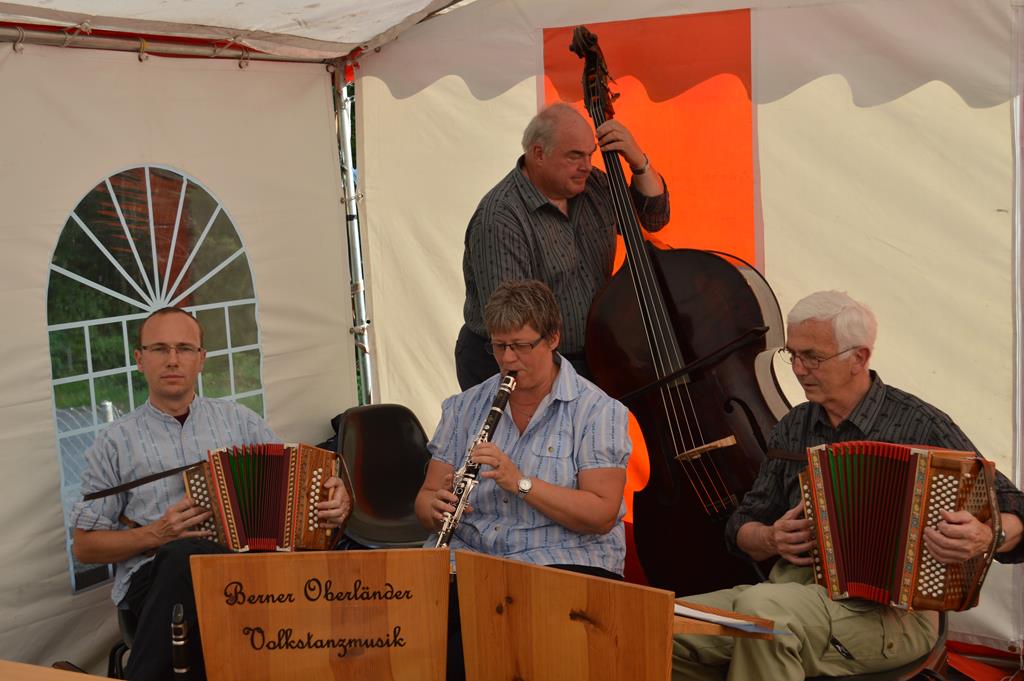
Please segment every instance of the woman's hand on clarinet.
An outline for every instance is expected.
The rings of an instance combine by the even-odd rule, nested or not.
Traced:
[[[766,540],[780,556],[794,565],[807,566],[813,564],[813,558],[806,554],[815,546],[810,520],[803,518],[803,502],[790,509],[771,526],[767,526]]]
[[[342,480],[338,476],[333,476],[324,481],[324,487],[329,490],[329,496],[326,501],[318,502],[316,506],[321,525],[330,528],[337,528],[343,526],[351,511],[352,502],[349,494]]]
[[[967,511],[952,512],[940,510],[941,519],[936,528],[926,527],[924,531],[924,539],[927,550],[941,563],[946,564],[962,563],[984,552],[991,545],[993,534],[992,528],[979,520]]]
[[[509,493],[517,493],[519,480],[525,477],[513,461],[493,443],[485,442],[477,445],[472,451],[471,456],[473,461],[488,467],[480,472],[481,477],[493,479],[500,488]]]
[[[152,548],[156,548],[174,540],[185,538],[210,538],[211,532],[196,528],[211,517],[211,512],[196,504],[186,496],[168,508],[160,519],[146,526],[152,538]]]
[[[430,503],[432,527],[432,531],[439,531],[443,526],[446,514],[454,514],[458,500],[452,489],[454,484],[454,475],[450,473],[444,477],[441,487],[434,491],[434,495]],[[472,506],[467,503],[463,512],[467,514],[472,512]]]

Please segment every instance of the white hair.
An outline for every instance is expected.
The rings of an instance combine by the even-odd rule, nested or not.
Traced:
[[[864,304],[855,300],[844,292],[831,290],[813,293],[797,302],[787,316],[787,325],[791,327],[807,321],[830,321],[839,350],[854,347],[865,347],[873,349],[877,331],[877,322],[873,312]]]
[[[546,154],[550,154],[554,146],[556,134],[560,123],[564,121],[566,117],[571,115],[582,119],[579,113],[568,104],[559,102],[546,107],[533,117],[524,130],[522,141],[522,147],[524,152],[528,153],[533,146],[539,144]]]

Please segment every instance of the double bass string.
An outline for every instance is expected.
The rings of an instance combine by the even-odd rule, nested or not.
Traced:
[[[610,191],[619,216],[623,219],[633,216],[635,229],[630,230],[621,225],[619,230],[627,244],[627,250],[633,257],[627,258],[627,266],[634,283],[634,292],[644,320],[645,329],[659,376],[664,376],[684,366],[681,355],[653,269],[653,264],[644,249],[642,234],[630,201],[619,155],[614,152],[602,152],[608,174],[617,181],[610,182]],[[681,453],[706,443],[687,382],[682,382],[682,389],[685,393],[685,403],[681,391],[673,386],[661,387],[659,392],[675,451]],[[712,460],[709,467],[706,456],[699,455],[699,464],[692,459],[680,461],[683,470],[706,512],[724,510],[728,502],[720,489],[727,489],[716,463]],[[598,106],[591,106],[593,99],[588,99],[587,108],[598,128],[605,121],[604,110]]]
[[[631,257],[627,258],[627,266],[634,283],[634,291],[643,319],[656,370],[659,376],[667,375],[668,364],[678,352],[676,344],[671,342],[671,329],[661,301],[651,263],[645,256],[639,225],[632,231],[623,225],[619,227]],[[687,413],[687,404],[681,403],[681,395],[670,388],[661,388],[659,392],[672,440],[673,449],[678,453],[689,449],[699,441],[703,442],[699,421]],[[619,156],[615,152],[603,153],[607,172],[616,181],[610,182],[611,194],[619,216],[624,220],[633,215]],[[689,471],[697,467],[683,464],[683,469],[697,496],[706,509],[713,496],[699,470]],[[605,120],[602,109],[590,110],[596,126],[600,126]],[[687,400],[692,412],[692,400],[687,392]],[[686,431],[684,435],[680,420],[685,423]],[[698,432],[694,435],[695,426]]]

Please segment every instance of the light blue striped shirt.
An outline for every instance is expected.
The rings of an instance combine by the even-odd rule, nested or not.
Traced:
[[[110,425],[99,433],[86,455],[86,467],[81,477],[82,495],[111,488],[155,473],[198,462],[206,458],[208,450],[225,446],[278,441],[274,433],[260,417],[249,409],[234,402],[196,396],[190,406],[189,415],[184,425],[148,402]],[[142,526],[159,520],[168,507],[184,497],[183,477],[178,473],[115,495],[75,504],[71,518],[71,526],[85,530],[118,530],[129,529],[118,520],[122,516]],[[153,557],[140,555],[118,563],[111,597],[118,604],[127,592],[132,574]]]
[[[491,441],[514,461],[525,476],[576,489],[580,470],[603,468],[625,468],[631,450],[626,407],[577,374],[570,363],[559,356],[560,370],[550,393],[543,399],[522,435],[518,432],[507,406],[496,428]],[[469,500],[474,512],[464,515],[449,545],[453,549],[468,549],[487,554],[541,565],[568,564],[599,567],[621,575],[624,567],[625,541],[622,520],[626,508],[622,502],[615,527],[607,534],[581,534],[565,528],[529,506],[526,501],[501,489],[493,480],[482,478]],[[497,374],[481,384],[444,401],[441,420],[428,447],[433,459],[458,467],[462,465],[494,399],[500,379]],[[424,545],[431,548],[436,544],[436,533]]]

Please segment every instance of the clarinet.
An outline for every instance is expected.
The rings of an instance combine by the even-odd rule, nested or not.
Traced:
[[[464,464],[455,472],[453,491],[457,499],[454,513],[445,512],[443,525],[439,533],[435,548],[447,548],[452,536],[462,517],[468,502],[469,495],[479,482],[478,475],[481,464],[471,461],[471,454],[476,445],[490,440],[512,392],[516,386],[516,371],[509,371],[503,378],[489,411],[479,432],[470,447]]]
[[[184,618],[183,605],[177,602],[173,607],[172,611],[171,628],[172,658],[173,679],[190,679],[190,667],[186,648],[188,632],[188,625]]]

